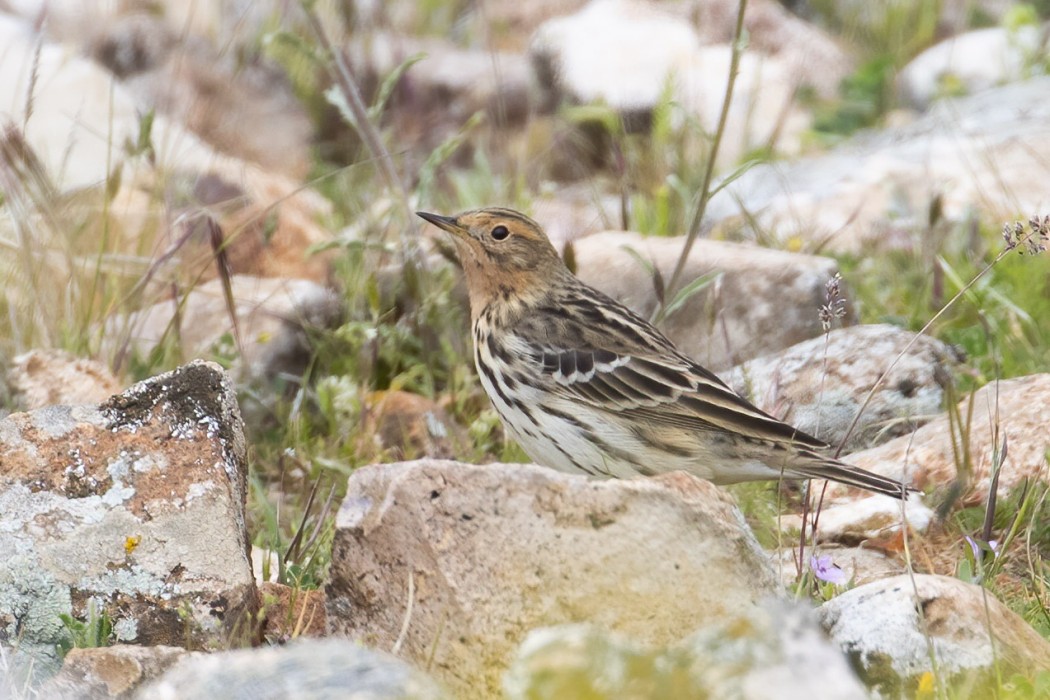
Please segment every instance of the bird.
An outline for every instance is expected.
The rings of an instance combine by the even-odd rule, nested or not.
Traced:
[[[652,324],[617,301],[582,282],[569,270],[541,227],[529,217],[509,208],[489,207],[447,216],[418,211],[416,215],[450,235],[463,271],[469,300],[475,363],[480,381],[505,429],[535,463],[565,472],[622,479],[681,470],[718,484],[781,479],[825,479],[898,498],[906,498],[910,489],[900,482],[839,461],[828,454],[829,445],[754,406],[715,375],[682,352]]]

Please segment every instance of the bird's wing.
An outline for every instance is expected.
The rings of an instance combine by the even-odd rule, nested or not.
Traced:
[[[611,311],[618,313],[613,322],[599,325],[606,333],[597,333],[593,322],[580,322],[575,314],[561,316],[557,322],[542,328],[524,329],[535,360],[550,383],[551,390],[571,400],[583,402],[597,409],[649,421],[655,424],[699,431],[720,430],[778,443],[790,442],[802,447],[825,448],[825,443],[765,413],[737,394],[714,374],[678,352],[670,342],[649,324],[617,304]],[[601,306],[601,312],[609,316],[611,307]]]

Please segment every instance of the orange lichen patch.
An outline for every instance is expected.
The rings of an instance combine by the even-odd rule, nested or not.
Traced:
[[[19,438],[12,447],[0,443],[0,479],[22,482],[33,491],[48,491],[71,498],[103,496],[117,484],[132,489],[123,500],[129,510],[141,516],[150,502],[165,501],[176,504],[187,498],[191,487],[201,483],[202,471],[216,470],[215,484],[228,481],[225,469],[228,461],[221,443],[208,435],[207,427],[188,424],[174,425],[162,416],[144,415],[136,429],[110,428],[106,422],[75,422],[66,433],[54,433],[41,428],[34,414],[18,414],[8,418],[10,426],[18,430]],[[101,414],[96,412],[92,417],[101,419]]]

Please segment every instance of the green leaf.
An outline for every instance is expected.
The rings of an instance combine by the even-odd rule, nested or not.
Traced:
[[[671,301],[663,308],[663,312],[658,320],[662,320],[668,318],[683,306],[692,297],[722,276],[723,271],[712,271],[698,277],[675,294]]]

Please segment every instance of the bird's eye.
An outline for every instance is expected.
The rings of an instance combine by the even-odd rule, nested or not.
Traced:
[[[502,241],[508,237],[510,233],[508,228],[503,225],[498,225],[492,229],[491,234],[492,238],[498,241]]]

